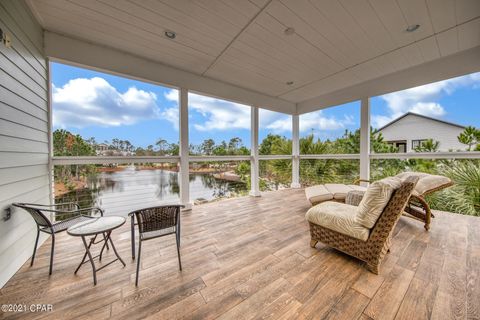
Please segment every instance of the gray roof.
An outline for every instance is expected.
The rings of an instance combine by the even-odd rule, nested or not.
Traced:
[[[465,126],[439,119],[427,116],[412,112],[408,112],[393,120],[377,130],[380,131],[404,118],[409,115],[413,115],[427,119],[443,123],[449,125],[461,128],[465,128]]]

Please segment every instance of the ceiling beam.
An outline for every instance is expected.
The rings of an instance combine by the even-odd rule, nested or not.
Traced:
[[[44,41],[45,55],[51,59],[118,75],[125,77],[167,86],[187,89],[191,91],[213,97],[267,109],[288,114],[296,114],[296,104],[291,102],[254,91],[172,67],[111,48],[61,35],[53,32],[45,31]]]
[[[310,99],[304,101],[297,104],[297,110],[298,114],[306,113],[358,100],[367,97],[372,97],[406,89],[430,83],[448,79],[480,71],[480,45],[473,48],[448,56],[394,73],[364,82]]]

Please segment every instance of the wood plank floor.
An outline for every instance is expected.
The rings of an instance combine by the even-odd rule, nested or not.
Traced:
[[[59,318],[64,319],[181,319],[322,319],[480,319],[480,218],[437,212],[430,232],[424,231],[422,223],[402,217],[395,230],[391,252],[386,259],[379,276],[365,270],[361,262],[320,244],[314,250],[309,247],[308,226],[303,217],[309,206],[302,190],[285,190],[265,194],[259,198],[243,197],[198,206],[182,215],[182,252],[183,271],[179,273],[173,237],[144,242],[139,288],[134,285],[135,263],[130,256],[130,237],[128,224],[113,232],[113,238],[127,265],[124,269],[118,262],[98,272],[98,286],[93,286],[90,265],[85,265],[76,276],[73,272],[83,253],[80,239],[61,234],[58,238],[53,276],[48,277],[49,240],[40,248],[35,265],[31,268],[27,262],[0,292],[0,304],[11,303],[23,304],[46,303],[53,305],[53,311],[41,313],[0,313],[0,318],[13,319]],[[108,251],[105,261],[114,254]]]

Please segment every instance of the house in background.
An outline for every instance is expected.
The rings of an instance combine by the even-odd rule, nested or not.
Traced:
[[[106,153],[108,150],[108,145],[104,143],[100,143],[95,145],[95,150],[97,155],[106,155]]]
[[[460,150],[465,150],[466,146],[458,141],[458,135],[465,130],[464,126],[418,114],[412,112],[408,112],[382,127],[378,130],[383,136],[386,141],[393,144],[399,148],[399,152],[411,152],[424,141],[428,139],[432,139],[439,142],[439,151]]]

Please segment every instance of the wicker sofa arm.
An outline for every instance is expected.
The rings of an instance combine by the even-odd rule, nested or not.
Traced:
[[[360,203],[365,193],[365,191],[353,190],[348,192],[345,201],[345,203],[349,205],[358,206]]]

